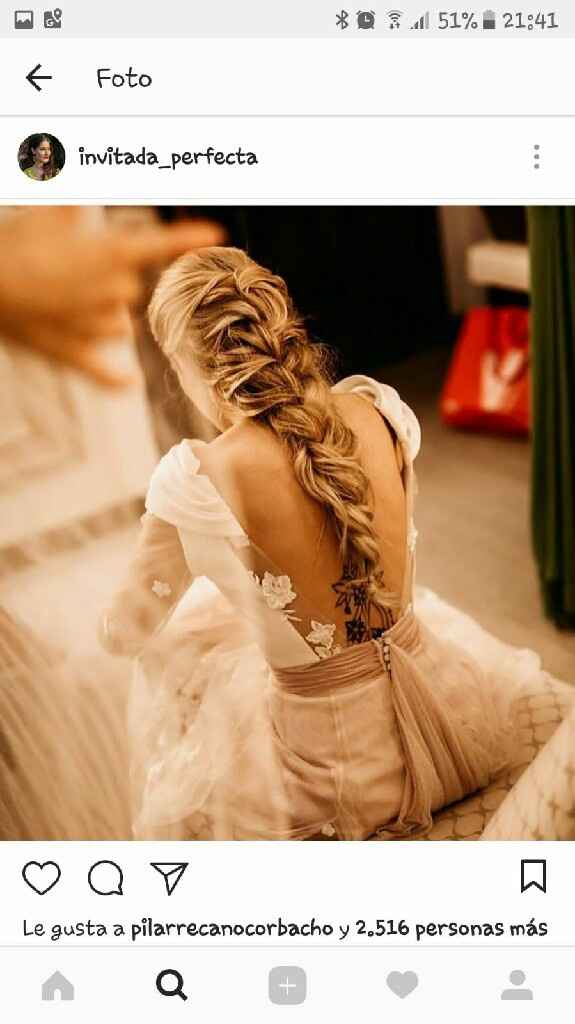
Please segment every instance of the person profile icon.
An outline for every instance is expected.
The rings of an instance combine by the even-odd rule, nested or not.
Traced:
[[[534,1000],[533,990],[523,987],[526,980],[526,976],[524,972],[520,970],[513,970],[509,976],[509,980],[514,987],[504,990],[501,994],[501,1000],[508,1001],[519,1001]]]

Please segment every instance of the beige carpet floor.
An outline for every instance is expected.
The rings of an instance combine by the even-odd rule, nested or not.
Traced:
[[[481,625],[509,643],[538,650],[547,671],[575,684],[575,633],[560,631],[543,616],[530,537],[530,445],[528,440],[494,437],[452,430],[441,423],[436,405],[449,353],[439,348],[381,372],[378,377],[398,389],[420,420],[423,435],[422,448],[416,463],[419,492],[416,501],[416,521],[418,530],[417,581],[437,591],[442,597],[475,617]]]

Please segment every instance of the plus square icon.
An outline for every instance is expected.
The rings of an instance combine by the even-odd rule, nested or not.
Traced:
[[[307,980],[306,973],[302,968],[295,966],[283,966],[273,968],[269,974],[269,998],[272,1003],[278,1005],[299,1005],[305,1001],[307,993]]]

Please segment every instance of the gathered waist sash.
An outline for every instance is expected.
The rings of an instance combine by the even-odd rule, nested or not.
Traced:
[[[397,838],[428,832],[432,822],[432,808],[449,804],[486,785],[490,778],[489,742],[485,743],[477,729],[469,728],[442,697],[413,655],[421,649],[422,639],[420,622],[410,607],[381,638],[357,645],[327,659],[305,665],[274,670],[279,692],[311,698],[336,694],[338,688],[362,684],[379,678],[389,686],[405,761],[405,780],[398,817],[377,831],[383,838]]]
[[[396,646],[410,653],[414,652],[420,644],[419,622],[410,608],[378,639],[351,646],[328,658],[292,667],[273,669],[276,683],[282,691],[300,696],[319,697],[340,688],[371,681],[381,676],[384,670],[390,675],[392,650]]]

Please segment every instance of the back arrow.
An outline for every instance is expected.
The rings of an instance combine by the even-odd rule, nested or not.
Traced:
[[[39,81],[50,80],[54,77],[51,75],[40,75],[37,73],[41,70],[42,64],[37,64],[35,68],[26,76],[26,80],[38,91],[42,91],[42,87],[38,83]]]

